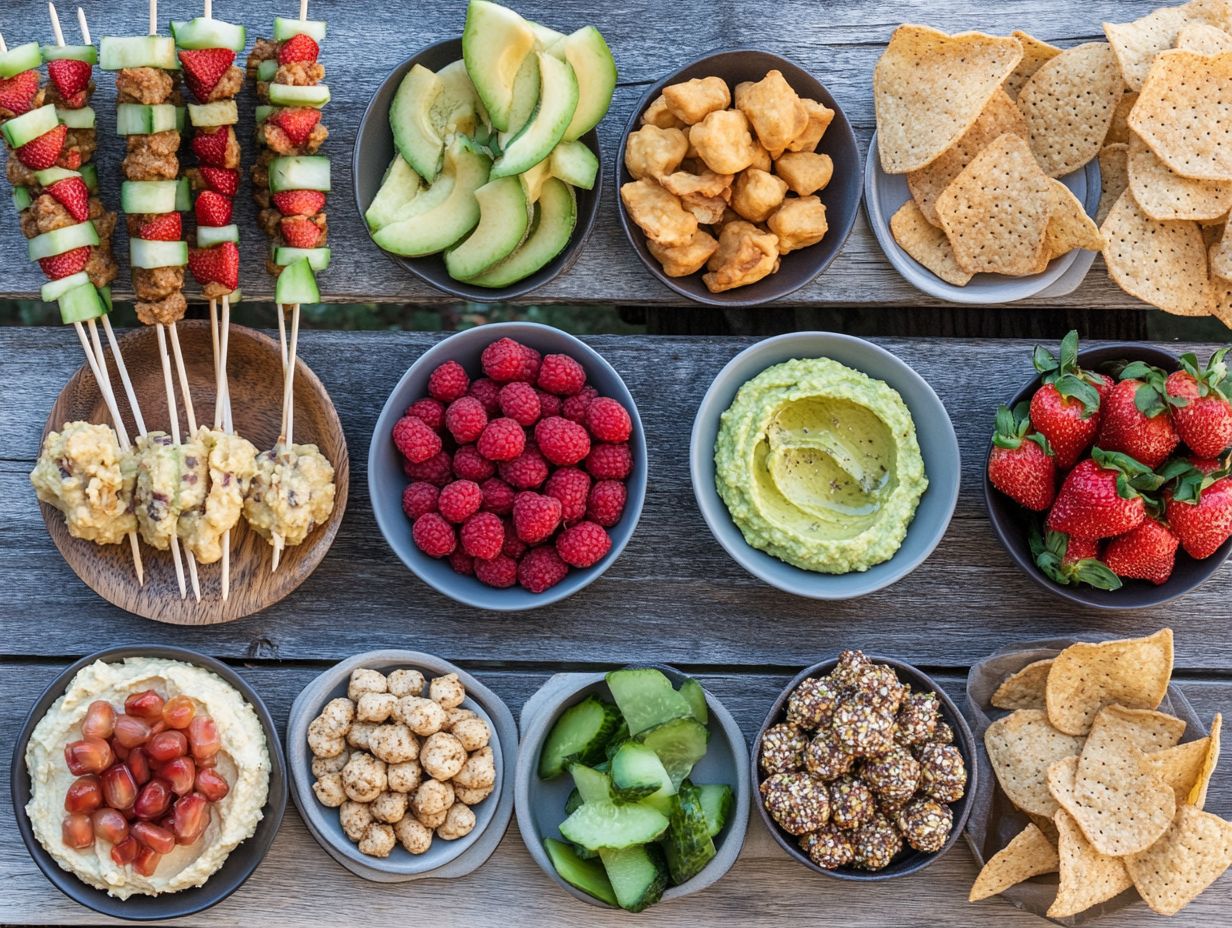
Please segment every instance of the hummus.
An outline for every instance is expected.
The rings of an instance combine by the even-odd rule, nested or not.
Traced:
[[[136,515],[142,538],[153,547],[166,551],[176,533],[180,514],[203,505],[207,490],[207,453],[205,447],[196,437],[183,444],[175,444],[167,433],[157,431],[141,436],[137,442],[138,472],[136,491]]]
[[[901,545],[928,483],[912,417],[900,394],[885,383],[829,359],[795,359],[771,367],[743,385],[721,419],[715,452],[717,489],[747,543],[801,569],[834,574],[863,571],[892,557]]]
[[[46,437],[38,460],[30,478],[39,499],[59,509],[64,514],[69,533],[75,537],[103,544],[119,543],[137,525],[131,510],[136,473],[135,462],[130,456],[122,455],[115,432],[106,425],[77,421],[64,424],[59,432],[53,431]]]
[[[264,732],[255,711],[233,687],[210,671],[183,662],[148,658],[130,658],[118,663],[96,662],[76,673],[64,695],[55,701],[33,731],[25,756],[32,784],[32,797],[25,808],[37,839],[61,867],[87,883],[123,900],[133,895],[157,895],[199,886],[221,867],[231,851],[255,832],[267,800],[271,762]],[[222,744],[215,767],[231,785],[225,798],[211,804],[211,821],[202,838],[190,846],[178,846],[163,858],[150,878],[138,874],[131,865],[116,865],[110,855],[111,845],[99,837],[92,846],[79,851],[65,846],[61,834],[65,792],[74,779],[64,760],[64,744],[80,738],[80,726],[91,702],[99,698],[120,706],[128,696],[152,688],[168,699],[183,692],[215,720]]]
[[[277,533],[288,546],[301,544],[315,527],[327,520],[333,509],[335,492],[333,467],[315,445],[279,444],[257,457],[257,468],[244,503],[244,516],[252,527],[270,542]]]
[[[186,546],[200,564],[216,563],[222,556],[222,539],[237,523],[241,516],[244,497],[256,468],[256,449],[250,442],[236,435],[202,428],[195,438],[205,447],[209,479],[209,490],[200,506],[180,515],[177,531]]]

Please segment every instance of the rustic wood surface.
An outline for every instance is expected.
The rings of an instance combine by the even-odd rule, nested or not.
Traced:
[[[694,506],[686,462],[689,425],[701,396],[719,369],[751,340],[731,338],[589,338],[621,374],[639,403],[651,452],[651,477],[643,519],[621,559],[595,584],[561,604],[521,615],[494,615],[459,607],[418,583],[393,556],[374,526],[366,488],[366,451],[379,408],[401,374],[439,335],[302,333],[301,354],[329,390],[343,422],[354,461],[351,502],[330,556],[292,597],[246,620],[213,627],[169,627],[131,616],[101,600],[77,579],[50,542],[27,480],[51,400],[80,363],[73,334],[57,329],[0,330],[0,380],[9,389],[0,423],[0,496],[9,501],[0,528],[0,641],[0,731],[12,737],[41,689],[73,658],[110,644],[149,641],[191,646],[233,662],[257,685],[281,725],[294,697],[319,670],[351,654],[377,647],[411,647],[440,654],[479,675],[516,711],[550,674],[643,660],[669,661],[700,675],[752,738],[783,684],[796,670],[846,646],[897,656],[938,674],[954,697],[962,698],[964,672],[975,660],[1011,642],[1059,635],[1140,634],[1170,623],[1176,630],[1176,678],[1203,718],[1232,705],[1232,637],[1226,629],[1232,572],[1227,566],[1177,607],[1100,615],[1051,600],[1018,572],[995,540],[984,514],[979,477],[994,407],[1031,375],[1029,342],[877,339],[917,369],[937,390],[955,422],[963,455],[963,487],[956,516],[938,551],[914,574],[890,589],[857,602],[822,604],[780,593],[747,576],[713,541]],[[254,911],[276,924],[388,923],[420,911],[442,926],[497,925],[515,905],[520,922],[554,926],[625,924],[628,918],[582,905],[555,890],[531,862],[514,826],[493,858],[475,874],[460,881],[377,886],[347,875],[314,844],[291,807],[273,850],[255,876],[231,900],[185,923],[205,925],[252,924]],[[739,918],[801,926],[823,919],[858,925],[1038,925],[1000,900],[965,903],[975,867],[963,844],[923,875],[872,887],[813,876],[783,855],[753,815],[743,856],[727,877],[703,893],[638,916],[647,925],[686,926]],[[101,920],[63,898],[44,880],[20,845],[7,799],[0,808],[0,923],[94,923]],[[1225,878],[1175,920],[1178,925],[1213,927],[1226,923],[1232,880]],[[1208,808],[1232,817],[1232,777],[1219,773]],[[1101,922],[1114,928],[1158,921],[1139,904]]]
[[[566,32],[591,22],[603,31],[615,57],[621,79],[610,111],[600,125],[605,187],[597,226],[578,263],[567,273],[520,302],[598,302],[688,306],[683,299],[658,283],[640,263],[618,224],[612,175],[624,126],[647,86],[689,61],[722,48],[760,48],[790,57],[814,74],[833,93],[855,126],[864,156],[873,127],[871,69],[894,28],[903,21],[924,22],[949,31],[974,29],[1004,34],[1020,28],[1063,47],[1102,38],[1101,21],[1130,21],[1158,5],[1157,0],[1036,0],[993,3],[847,0],[707,3],[694,0],[667,8],[652,0],[603,5],[589,0],[521,0],[513,5],[525,16]],[[409,7],[391,0],[315,0],[309,13],[329,20],[329,34],[321,51],[333,97],[323,116],[332,133],[324,151],[332,157],[333,183],[329,212],[333,266],[319,278],[325,302],[373,301],[451,302],[449,298],[394,266],[369,239],[352,198],[351,157],[356,129],[370,97],[395,65],[427,44],[460,34],[465,14],[464,0],[434,0]],[[889,266],[869,229],[863,211],[840,256],[826,273],[788,299],[791,304],[944,305],[912,288]],[[0,253],[13,255],[0,278],[0,296],[33,297],[43,281],[37,267],[24,260],[25,245],[6,197],[0,210]],[[98,159],[106,204],[115,209],[118,201],[118,165],[123,146],[114,133],[114,79],[103,72],[94,101],[100,131]],[[263,271],[264,240],[256,228],[246,178],[235,211],[242,230],[242,289],[249,298],[271,298],[271,280]],[[94,36],[144,32],[147,5],[138,0],[84,0]],[[0,22],[10,46],[28,40],[51,41],[44,0],[5,0]],[[250,40],[270,32],[273,15],[295,16],[294,0],[219,0],[214,15],[246,24]],[[1144,308],[1113,285],[1098,261],[1077,293],[1042,305],[1101,308]],[[255,89],[248,83],[239,99],[246,166],[255,155],[251,132]],[[162,19],[192,17],[201,9],[198,0],[167,0],[159,6]],[[122,228],[115,247],[122,267],[115,291],[121,299],[131,295]],[[65,21],[67,41],[76,41],[76,27]],[[860,172],[860,164],[836,168]]]

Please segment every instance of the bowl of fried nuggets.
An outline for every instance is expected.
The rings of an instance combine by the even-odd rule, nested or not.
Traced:
[[[708,55],[674,72],[649,89],[632,114],[619,152],[616,169],[620,220],[632,246],[651,273],[672,290],[692,300],[718,306],[753,306],[784,297],[813,280],[829,266],[852,229],[861,196],[859,151],[851,125],[826,88],[801,67],[782,57],[757,50],[730,50]]]

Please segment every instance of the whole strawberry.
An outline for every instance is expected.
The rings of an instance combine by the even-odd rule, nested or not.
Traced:
[[[1157,490],[1164,481],[1149,468],[1124,454],[1106,452],[1096,447],[1091,457],[1079,463],[1066,477],[1046,521],[1047,528],[1082,538],[1097,539],[1113,537],[1127,533],[1138,526],[1146,517],[1148,500],[1154,509],[1158,504],[1143,495],[1144,491]]]
[[[1104,560],[1108,568],[1120,577],[1146,580],[1156,585],[1161,585],[1169,579],[1174,568],[1179,539],[1168,527],[1152,518],[1147,518],[1132,531],[1111,541],[1106,549]]]
[[[1056,491],[1056,461],[1046,437],[1031,431],[1031,421],[1028,414],[1028,403],[1021,403],[1012,411],[1005,405],[999,406],[988,467],[989,479],[996,488],[1024,507],[1037,512],[1047,510],[1053,503]]]
[[[1164,475],[1173,477],[1177,482],[1165,492],[1166,515],[1169,523],[1178,536],[1186,553],[1196,559],[1204,559],[1214,554],[1232,534],[1232,476],[1228,476],[1231,465],[1224,463],[1219,469],[1209,472],[1189,462],[1182,461],[1162,471]]]
[[[1041,534],[1034,525],[1028,541],[1036,564],[1048,578],[1062,585],[1073,585],[1084,583],[1098,589],[1109,591],[1117,590],[1124,584],[1099,558],[1099,541],[1048,530]]]
[[[1097,445],[1104,450],[1123,453],[1151,468],[1159,467],[1167,460],[1181,440],[1173,425],[1165,395],[1165,372],[1143,362],[1132,362],[1121,371],[1121,379],[1104,403]]]
[[[1181,369],[1169,375],[1166,381],[1166,391],[1174,426],[1182,441],[1198,456],[1204,458],[1216,458],[1232,446],[1232,382],[1229,378],[1225,358],[1231,346],[1215,351],[1205,368],[1199,368],[1195,354],[1187,353],[1181,356]]]
[[[1059,361],[1041,346],[1037,346],[1033,358],[1034,365],[1041,374],[1042,382],[1030,401],[1030,419],[1036,431],[1048,440],[1056,459],[1056,465],[1064,471],[1072,468],[1093,443],[1100,427],[1100,388],[1105,385],[1100,375],[1090,375],[1077,366],[1078,340],[1077,331],[1070,331],[1062,341]]]

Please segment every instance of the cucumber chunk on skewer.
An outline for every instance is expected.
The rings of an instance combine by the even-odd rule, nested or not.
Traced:
[[[125,37],[103,36],[100,42],[99,53],[100,66],[104,70],[120,70],[126,68],[151,67],[166,70],[179,70],[174,39],[170,36],[146,35]]]
[[[306,34],[319,43],[326,37],[327,27],[325,21],[295,19],[291,18],[275,17],[273,33],[274,41],[282,42],[298,34]]]
[[[66,45],[62,46],[50,45],[43,45],[41,49],[43,60],[47,61],[67,59],[82,61],[92,65],[96,64],[98,59],[96,46],[90,45]]]
[[[57,126],[59,121],[54,105],[49,104],[30,111],[7,121],[0,128],[0,132],[10,147],[15,149],[52,130]]]
[[[246,30],[244,26],[202,16],[186,21],[171,21],[170,28],[176,43],[180,48],[193,50],[213,48],[225,48],[238,53],[242,51],[246,44]]]
[[[320,303],[320,293],[312,270],[307,259],[303,258],[288,265],[277,277],[275,301],[282,305]]]
[[[28,241],[28,256],[32,262],[86,246],[93,246],[99,244],[99,237],[92,221],[86,221],[40,234]]]
[[[90,105],[77,108],[56,108],[56,113],[60,121],[70,129],[94,129],[96,122],[96,113]]]
[[[66,324],[85,321],[103,316],[110,311],[110,296],[109,291],[105,295],[95,288],[93,284],[88,283],[68,291],[59,297],[58,303],[62,321]]]
[[[68,291],[90,283],[89,275],[82,271],[56,280],[51,280],[41,286],[40,297],[45,302],[54,302]]]
[[[12,48],[0,54],[0,78],[10,78],[21,72],[38,68],[42,62],[42,56],[39,43],[29,42]]]

